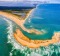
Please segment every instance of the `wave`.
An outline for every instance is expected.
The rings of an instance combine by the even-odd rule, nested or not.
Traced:
[[[5,19],[8,24],[8,29],[7,27],[8,31],[7,34],[8,32],[8,37],[7,35],[8,39],[8,42],[6,43],[11,43],[13,47],[12,48],[11,53],[10,51],[10,56],[14,55],[13,54],[13,52],[16,48],[17,52],[19,49],[20,53],[24,54],[24,56],[45,56],[43,55],[48,56],[53,56],[51,55],[58,56],[60,53],[60,42],[53,44],[50,45],[45,47],[41,47],[39,48],[33,49],[26,47],[23,46],[14,39],[13,34],[14,25],[13,22],[9,21],[8,19],[4,18],[4,21]]]

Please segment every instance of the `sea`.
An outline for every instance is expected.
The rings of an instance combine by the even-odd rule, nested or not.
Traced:
[[[35,29],[41,32],[43,32],[43,34],[39,34],[39,35],[32,33],[34,34],[27,34],[29,35],[25,34],[25,35],[29,37],[30,39],[37,40],[35,39],[39,40],[40,39],[41,40],[52,39],[52,35],[53,37],[55,32],[60,32],[60,4],[40,4],[42,5],[38,5],[33,11],[33,13],[32,11],[30,15],[26,20],[24,26],[28,29]]]
[[[60,42],[54,43],[55,44],[51,44],[48,46],[42,46],[38,48],[32,49],[34,48],[29,48],[25,46],[24,46],[19,43],[14,39],[13,32],[15,32],[16,28],[18,28],[22,31],[24,35],[30,37],[28,38],[34,39],[35,37],[36,41],[38,38],[39,40],[42,39],[42,40],[51,39],[53,34],[55,33],[53,32],[59,32],[60,30],[60,9],[59,11],[60,7],[60,4],[41,4],[43,5],[38,5],[36,9],[35,8],[31,15],[27,18],[25,23],[24,26],[28,29],[33,29],[31,28],[36,29],[40,31],[41,31],[41,28],[43,32],[44,31],[48,32],[42,35],[44,36],[40,35],[42,36],[38,35],[37,35],[33,33],[31,34],[24,31],[15,23],[2,15],[0,15],[0,56],[60,56]],[[51,8],[49,7],[52,6]]]

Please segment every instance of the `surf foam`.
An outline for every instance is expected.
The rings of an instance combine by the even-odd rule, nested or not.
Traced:
[[[14,26],[13,22],[10,21],[5,18],[3,19],[6,20],[8,24],[8,29],[7,27],[8,31],[8,37],[7,35],[8,39],[8,42],[6,43],[11,43],[13,47],[12,48],[11,53],[10,51],[10,56],[14,55],[13,54],[12,52],[16,49],[18,52],[18,50],[23,54],[25,54],[25,56],[42,56],[47,55],[45,56],[50,56],[54,53],[56,53],[57,56],[59,52],[60,54],[60,42],[58,43],[52,44],[46,47],[42,47],[34,49],[33,49],[26,47],[23,46],[14,39],[13,34],[13,30]],[[15,54],[16,54],[16,53],[15,52]]]

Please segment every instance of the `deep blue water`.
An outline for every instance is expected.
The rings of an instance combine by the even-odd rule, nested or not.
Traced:
[[[44,30],[48,33],[46,33],[42,35],[34,35],[34,34],[30,37],[28,38],[34,39],[51,39],[54,34],[54,32],[60,31],[60,4],[41,4],[37,6],[31,14],[26,20],[25,24],[23,25],[27,28],[31,28],[32,29],[33,28],[39,30]],[[31,35],[30,33],[29,37]],[[30,22],[29,23],[29,21],[30,21]],[[33,27],[30,27],[31,26]],[[35,38],[33,38],[33,37],[34,37]]]

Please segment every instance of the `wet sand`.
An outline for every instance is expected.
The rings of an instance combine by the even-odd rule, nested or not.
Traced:
[[[23,34],[19,29],[16,29],[16,32],[14,34],[15,39],[17,39],[19,43],[23,45],[24,46],[26,46],[30,48],[37,48],[41,46],[48,46],[49,44],[53,44],[59,42],[60,40],[59,35],[60,37],[60,32],[58,32],[54,33],[54,34],[51,40],[32,40],[25,36]]]
[[[19,29],[16,29],[16,32],[12,35],[14,35],[14,37],[17,41],[18,42],[24,46],[26,46],[30,48],[37,48],[41,46],[49,46],[47,45],[52,44],[60,41],[59,36],[60,36],[60,32],[55,32],[54,35],[51,40],[32,40],[25,36],[23,34]],[[19,19],[21,18],[17,16],[10,13],[0,11],[0,15],[1,15],[13,21],[18,25],[25,31],[29,32],[30,33],[35,33],[35,34],[39,33],[37,34],[41,34],[41,32],[37,31],[37,33],[36,32],[36,30],[32,31],[34,30],[31,31],[31,29],[26,29],[23,24],[24,24],[24,23],[26,19],[25,20],[21,19]],[[30,13],[26,16],[28,17],[31,12],[30,10]]]

